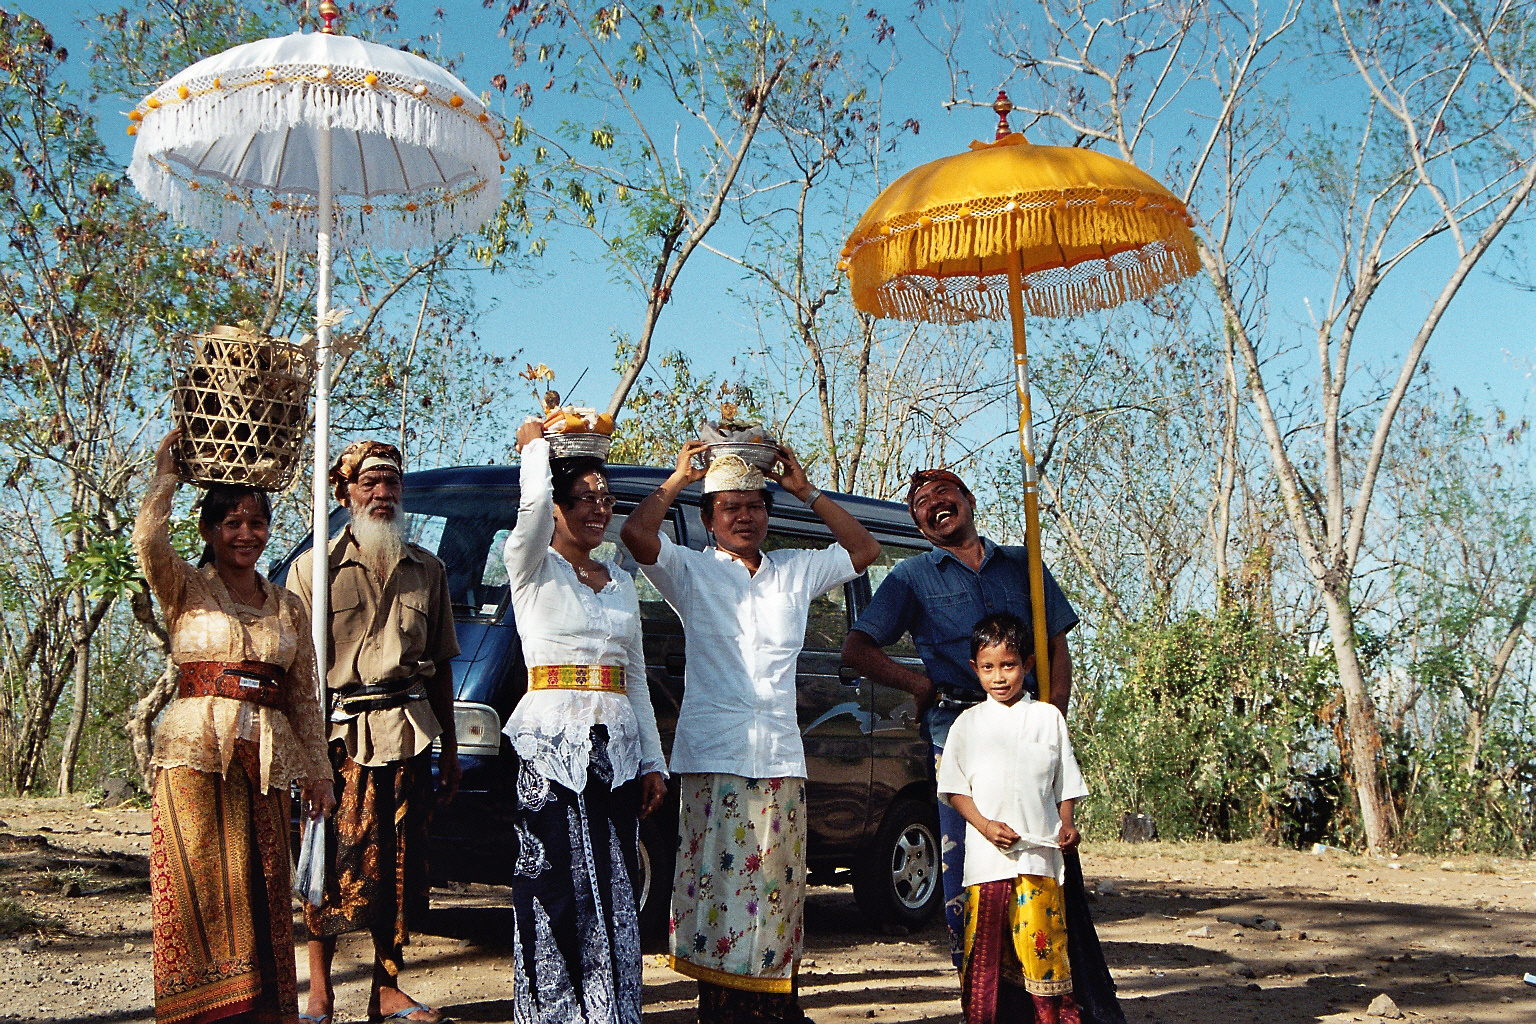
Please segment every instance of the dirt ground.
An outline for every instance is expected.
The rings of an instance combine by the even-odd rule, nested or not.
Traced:
[[[1536,989],[1522,980],[1536,965],[1536,865],[1528,861],[1470,858],[1377,860],[1331,851],[1315,854],[1244,845],[1152,845],[1085,844],[1082,867],[1095,893],[1093,911],[1129,1022],[1221,1021],[1225,1024],[1380,1021],[1366,1012],[1377,995],[1388,995],[1407,1022],[1536,1021]],[[79,800],[0,800],[0,1020],[95,1024],[153,1021],[147,869],[149,814],[139,809],[92,810]],[[819,1024],[861,1021],[961,1023],[956,984],[939,924],[909,936],[884,936],[868,926],[845,888],[816,888],[810,895],[802,1003]],[[508,916],[501,890],[478,886],[463,892],[435,891],[433,912],[407,952],[407,989],[464,1022],[511,1021]],[[652,956],[645,968],[647,1020],[660,1024],[690,1022],[693,985]],[[364,1019],[366,971],[363,944],[349,936],[337,958],[339,1021]],[[1233,922],[1265,918],[1258,928]]]

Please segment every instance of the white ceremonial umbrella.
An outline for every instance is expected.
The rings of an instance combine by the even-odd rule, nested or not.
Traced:
[[[321,683],[326,679],[328,595],[326,560],[331,364],[330,296],[332,240],[397,248],[437,242],[480,227],[499,207],[504,129],[459,79],[430,60],[334,32],[337,7],[328,0],[319,7],[324,29],[240,45],[194,64],[154,90],[128,114],[136,141],[128,176],[141,193],[179,222],[231,243],[278,245],[295,238],[316,248],[318,265],[313,521],[314,534],[313,633]]]

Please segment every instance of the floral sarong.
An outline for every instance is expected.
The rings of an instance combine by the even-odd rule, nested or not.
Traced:
[[[805,854],[804,779],[791,777],[756,779],[721,773],[691,773],[680,776],[681,834],[672,904],[672,967],[681,973],[711,985],[753,992],[792,993],[794,970],[802,955],[805,890]]]
[[[512,886],[515,932],[513,939],[514,971],[512,1020],[545,1024],[641,1024],[642,966],[635,891],[639,876],[638,843],[639,780],[631,779],[615,787],[606,726],[592,727],[585,788],[577,792],[546,776],[534,760],[521,760],[517,769],[515,825],[517,840]]]
[[[1072,993],[1063,891],[1055,879],[1043,876],[1023,875],[969,886],[966,890],[962,995],[967,1024],[989,1024],[1012,1021],[1046,1021],[1052,1024],[1077,1024],[1080,1018]]]

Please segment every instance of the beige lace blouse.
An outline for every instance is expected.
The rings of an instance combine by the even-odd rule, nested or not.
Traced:
[[[198,569],[177,555],[169,542],[167,525],[177,477],[163,474],[153,481],[135,525],[132,539],[144,574],[164,614],[173,663],[260,661],[287,669],[286,708],[273,708],[218,696],[173,699],[154,734],[152,763],[156,768],[183,767],[224,775],[234,755],[236,740],[245,739],[258,745],[261,789],[286,788],[291,782],[331,779],[309,627],[299,600],[288,591],[258,576],[266,601],[257,609],[234,599],[212,565]]]

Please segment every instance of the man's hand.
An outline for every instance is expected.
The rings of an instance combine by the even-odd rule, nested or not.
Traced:
[[[332,780],[328,778],[319,780],[312,780],[303,784],[302,789],[304,809],[310,819],[319,820],[330,816],[336,807]]]
[[[665,779],[660,772],[652,771],[644,774],[641,779],[642,791],[639,816],[643,818],[647,817],[660,807],[665,797],[666,792]]]
[[[1057,841],[1060,848],[1065,851],[1077,848],[1081,838],[1079,831],[1074,825],[1063,822],[1057,833]]]
[[[805,470],[792,449],[786,444],[779,444],[779,449],[783,468],[782,472],[768,471],[765,476],[779,483],[783,489],[802,501],[813,489]]]
[[[917,716],[920,721],[928,710],[932,708],[938,699],[939,691],[928,676],[913,672],[912,677],[913,689],[909,691],[915,699]]]
[[[988,819],[983,827],[979,829],[988,841],[1001,850],[1006,850],[1013,846],[1020,838],[1019,834],[1004,822]]]
[[[701,456],[709,446],[701,440],[694,439],[684,442],[679,452],[671,479],[682,487],[704,478],[706,470],[695,466],[693,461],[696,456]]]
[[[437,756],[438,774],[437,801],[439,805],[445,805],[452,801],[457,792],[462,773],[458,757],[457,750],[440,749]]]

